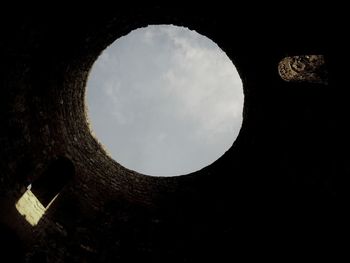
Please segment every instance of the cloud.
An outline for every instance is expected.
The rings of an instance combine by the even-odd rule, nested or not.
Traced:
[[[199,169],[216,160],[230,147],[238,134],[242,121],[243,97],[242,83],[234,66],[224,52],[212,41],[196,32],[180,27],[162,25],[138,29],[119,39],[104,51],[91,70],[87,87],[87,102],[93,129],[98,138],[108,149],[115,160],[128,168],[147,174],[164,176],[185,174]]]

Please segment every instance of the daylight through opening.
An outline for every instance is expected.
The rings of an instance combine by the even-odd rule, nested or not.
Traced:
[[[92,133],[114,160],[126,168],[148,175],[159,176],[172,176],[188,174],[204,168],[218,159],[230,148],[237,137],[241,128],[244,96],[242,82],[233,63],[218,45],[206,37],[188,28],[169,25],[153,25],[137,29],[118,39],[103,51],[92,67],[87,83],[86,98],[86,105],[88,120]]]
[[[55,200],[64,187],[73,177],[75,173],[75,169],[73,163],[68,158],[60,157],[51,162],[41,175],[34,181],[29,184],[26,190],[17,202],[15,206],[17,210],[26,220],[29,223],[33,226],[37,225],[40,220],[50,206]]]

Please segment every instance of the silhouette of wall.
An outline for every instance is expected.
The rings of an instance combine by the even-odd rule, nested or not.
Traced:
[[[15,231],[12,230],[8,227],[4,225],[0,224],[0,250],[1,260],[5,263],[7,259],[8,261],[9,262],[20,263],[24,262],[24,254],[23,245],[20,239],[16,234]]]
[[[50,163],[42,175],[36,180],[31,184],[31,190],[41,203],[45,207],[58,195],[65,185],[67,185],[74,175],[74,166],[70,160],[66,158],[61,158],[54,160]]]
[[[312,12],[297,12],[291,9],[282,9],[269,16],[260,9],[240,8],[231,5],[169,6],[161,5],[151,6],[141,5],[113,8],[97,6],[76,12],[67,7],[53,11],[7,10],[8,15],[1,17],[2,38],[1,43],[0,150],[0,219],[21,237],[27,262],[200,262],[205,259],[217,262],[245,258],[272,258],[298,256],[305,252],[315,255],[318,251],[341,239],[346,221],[348,159],[349,133],[345,123],[348,115],[347,98],[340,62],[343,51],[340,45],[335,48],[324,40],[329,39],[341,44],[338,32],[345,24],[336,19],[330,20],[330,10],[313,7]],[[158,23],[185,26],[195,30],[216,42],[233,61],[243,80],[245,96],[244,120],[241,131],[232,148],[213,164],[188,176],[169,178],[148,177],[126,169],[108,157],[89,132],[84,105],[85,84],[91,65],[106,46],[135,28]],[[26,226],[19,214],[9,208],[14,207],[28,183],[34,181],[45,171],[46,166],[61,155],[72,162],[75,175],[65,186],[36,227]],[[283,58],[307,54],[323,55],[328,69],[328,85],[303,82],[286,82],[279,77],[278,64]],[[303,23],[299,24],[291,17],[298,17]]]

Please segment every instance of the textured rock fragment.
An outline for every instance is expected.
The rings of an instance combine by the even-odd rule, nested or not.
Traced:
[[[278,69],[280,77],[284,80],[290,82],[306,82],[324,84],[328,84],[327,77],[327,72],[325,60],[323,55],[303,55],[299,56],[286,57],[279,62]]]

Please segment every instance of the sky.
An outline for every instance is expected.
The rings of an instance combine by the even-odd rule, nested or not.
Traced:
[[[169,25],[152,25],[147,27],[137,29],[118,39],[103,51],[94,64],[90,72],[87,84],[86,103],[90,125],[94,135],[114,160],[126,168],[148,175],[157,176],[174,176],[187,174],[201,169],[217,160],[230,148],[238,135],[242,122],[243,100],[243,84],[232,62],[222,50],[212,41],[206,37],[184,27]]]

